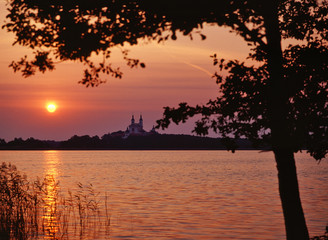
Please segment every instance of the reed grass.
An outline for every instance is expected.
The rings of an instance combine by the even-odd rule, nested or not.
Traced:
[[[20,173],[17,169],[15,165],[8,163],[2,163],[0,169],[0,239],[4,240],[11,239],[23,240],[28,239],[92,239],[109,236],[110,224],[110,210],[108,206],[108,199],[107,194],[103,200],[96,191],[95,192],[91,184],[85,185],[79,183],[75,192],[70,191],[64,196],[61,194],[59,184],[50,174],[42,178],[38,178],[33,181],[29,181],[26,176]]]

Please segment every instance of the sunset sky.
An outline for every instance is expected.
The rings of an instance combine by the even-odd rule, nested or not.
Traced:
[[[231,59],[245,59],[250,49],[243,40],[227,29],[207,26],[203,32],[207,37],[206,41],[201,41],[199,36],[195,36],[193,41],[185,37],[181,37],[176,41],[168,41],[163,44],[151,43],[143,43],[136,47],[127,47],[131,52],[131,56],[136,57],[146,64],[146,69],[128,69],[118,53],[112,58],[116,66],[121,66],[124,74],[122,79],[107,78],[107,83],[94,88],[87,88],[78,83],[83,73],[83,65],[75,62],[67,62],[56,64],[56,70],[44,74],[40,73],[28,78],[22,77],[20,73],[15,73],[7,66],[14,60],[18,60],[25,55],[30,53],[30,50],[19,46],[12,46],[14,35],[0,28],[0,137],[8,141],[18,137],[25,139],[29,137],[46,140],[64,140],[74,135],[96,135],[101,136],[106,133],[125,129],[129,124],[132,113],[138,119],[141,112],[144,119],[144,128],[147,132],[162,115],[164,106],[176,106],[181,102],[187,102],[191,104],[204,103],[208,100],[217,96],[217,85],[211,76],[215,71],[210,55],[217,53],[220,58]],[[177,126],[173,124],[165,133],[179,133],[190,134],[193,127],[193,120],[185,124]],[[1,0],[0,7],[0,21],[2,26],[5,20],[5,1]],[[53,103],[58,107],[55,112],[49,113],[46,108],[48,103]]]

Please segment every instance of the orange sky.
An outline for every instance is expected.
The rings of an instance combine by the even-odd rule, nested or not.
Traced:
[[[178,37],[178,41],[169,41],[164,44],[150,43],[131,48],[131,54],[146,63],[146,69],[130,69],[126,67],[122,67],[124,74],[123,79],[114,79],[107,76],[107,83],[95,88],[87,88],[77,83],[81,79],[83,66],[79,63],[67,62],[56,65],[56,70],[43,74],[39,73],[29,78],[24,78],[18,73],[14,73],[8,66],[12,60],[17,60],[31,51],[19,46],[12,46],[14,36],[0,28],[0,137],[10,141],[15,137],[57,140],[64,140],[74,135],[97,135],[101,136],[106,133],[125,129],[129,124],[132,113],[138,118],[141,112],[144,119],[144,128],[148,131],[162,115],[164,106],[176,106],[181,102],[187,102],[191,104],[204,103],[209,99],[217,97],[217,85],[210,75],[215,72],[210,55],[217,53],[220,57],[228,59],[244,59],[248,53],[248,48],[245,42],[227,29],[207,26],[204,32],[208,39],[202,42],[198,36],[192,41],[188,38]],[[190,122],[184,125],[177,126],[173,124],[165,133],[181,133],[190,134],[193,124]],[[51,101],[57,103],[57,111],[51,114],[46,111],[45,104]],[[5,1],[0,1],[0,21],[2,26],[5,19]],[[118,53],[113,60],[116,66],[124,66]]]

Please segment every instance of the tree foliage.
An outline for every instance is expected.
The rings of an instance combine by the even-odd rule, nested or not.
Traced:
[[[220,71],[227,69],[228,73],[225,77],[217,73],[214,76],[220,88],[222,95],[204,105],[190,106],[185,103],[181,103],[178,108],[165,107],[164,118],[157,122],[163,128],[168,127],[171,121],[176,123],[183,122],[197,114],[202,115],[202,119],[196,122],[194,130],[197,134],[207,135],[210,129],[222,134],[225,139],[233,137],[237,139],[244,135],[256,145],[270,142],[270,129],[268,107],[268,85],[267,80],[269,76],[266,62],[259,66],[248,66],[243,62],[220,59],[213,55],[214,65],[218,65]],[[315,159],[324,158],[328,148],[327,129],[328,115],[328,88],[327,84],[328,74],[327,68],[328,58],[327,47],[316,42],[305,45],[291,45],[284,52],[284,75],[288,96],[288,124],[289,134],[291,138],[290,147],[295,151],[306,148]],[[230,148],[235,149],[231,144]]]
[[[221,133],[225,138],[245,136],[253,141],[255,145],[271,141],[269,105],[273,98],[270,92],[270,73],[268,65],[268,48],[265,18],[271,10],[269,4],[260,0],[237,1],[223,1],[207,0],[201,3],[193,4],[186,0],[174,1],[129,0],[123,1],[107,1],[101,0],[92,2],[71,0],[65,1],[9,0],[9,8],[8,21],[3,27],[16,35],[15,43],[34,49],[34,59],[28,60],[26,56],[10,65],[16,71],[21,71],[24,76],[29,76],[38,71],[54,70],[55,61],[79,61],[86,65],[84,76],[80,82],[87,86],[96,86],[103,82],[101,74],[107,74],[120,78],[122,74],[121,70],[110,63],[111,51],[112,47],[119,47],[128,66],[133,67],[145,67],[145,64],[136,59],[130,58],[127,51],[123,48],[124,44],[136,45],[141,38],[161,42],[170,38],[176,40],[178,31],[191,38],[198,33],[203,39],[207,38],[199,30],[206,24],[230,27],[235,32],[243,37],[252,48],[249,59],[254,60],[254,66],[241,61],[220,59],[215,53],[212,57],[214,65],[218,66],[219,71],[214,77],[219,86],[220,92],[217,99],[211,100],[205,105],[190,106],[182,102],[178,108],[165,107],[164,118],[158,121],[160,127],[167,128],[171,121],[179,123],[199,113],[203,118],[197,122],[194,131],[199,134],[207,134],[210,129]],[[287,108],[288,131],[290,148],[296,151],[306,147],[315,159],[322,159],[327,152],[327,117],[327,74],[328,4],[326,0],[318,2],[314,0],[297,1],[293,0],[279,1],[279,10],[278,15],[281,38],[299,40],[283,50],[283,76],[284,88],[274,94],[282,94]],[[94,63],[91,58],[92,54],[103,55],[103,62]],[[229,74],[221,75],[221,70],[226,70]],[[234,145],[229,146],[234,150]]]
[[[283,51],[283,73],[284,89],[275,94],[285,94],[288,113],[287,119],[288,123],[289,147],[295,151],[306,148],[314,158],[318,160],[324,158],[327,153],[328,145],[328,102],[328,89],[327,82],[328,76],[327,13],[327,1],[318,6],[315,1],[305,1],[299,2],[287,1],[280,5],[280,21],[281,37],[286,38],[293,38],[301,41],[296,44],[290,45]],[[218,66],[219,72],[214,75],[221,93],[217,99],[211,100],[205,105],[190,106],[186,103],[181,103],[178,108],[165,107],[164,118],[158,121],[158,125],[165,129],[172,121],[177,124],[183,122],[197,114],[202,116],[201,120],[197,121],[193,132],[205,135],[212,129],[227,139],[226,143],[233,151],[235,146],[233,141],[228,141],[232,137],[236,139],[244,136],[253,141],[254,145],[266,143],[271,143],[269,104],[272,97],[269,92],[270,86],[269,82],[270,74],[268,70],[266,46],[262,26],[258,25],[252,34],[237,28],[247,41],[251,42],[255,46],[249,56],[250,59],[257,61],[256,66],[249,66],[243,61],[219,59],[215,53],[212,57],[214,65]],[[223,70],[228,71],[228,75],[219,74]],[[252,23],[257,24],[255,18]]]

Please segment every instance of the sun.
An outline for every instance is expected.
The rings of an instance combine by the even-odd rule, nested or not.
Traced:
[[[47,108],[47,111],[51,113],[55,112],[57,107],[55,106],[57,105],[52,104],[48,104],[46,108]]]

